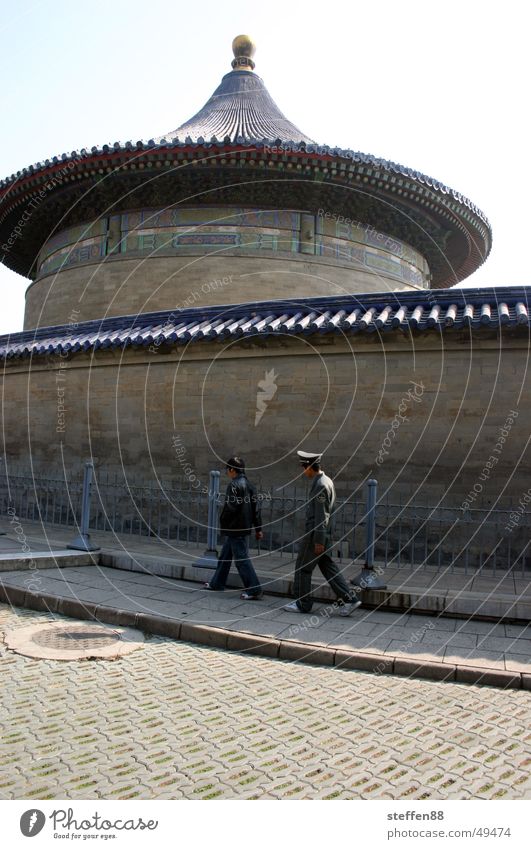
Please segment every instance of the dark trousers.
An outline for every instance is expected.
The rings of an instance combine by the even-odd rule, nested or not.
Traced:
[[[314,549],[313,533],[308,533],[302,539],[295,567],[294,594],[300,609],[307,614],[311,611],[313,603],[311,596],[311,581],[314,568],[318,565],[323,575],[336,595],[345,602],[349,602],[353,600],[351,591],[337,564],[333,561],[329,553],[330,549],[326,549],[321,555],[316,555]]]
[[[248,546],[249,536],[226,536],[222,548],[215,573],[209,583],[212,588],[218,590],[224,590],[233,559],[245,588],[251,595],[259,595],[262,591],[261,585],[249,556]]]

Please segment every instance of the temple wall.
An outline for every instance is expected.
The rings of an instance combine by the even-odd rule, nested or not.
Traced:
[[[330,335],[220,343],[198,343],[180,349],[157,348],[59,356],[32,362],[8,361],[3,376],[3,451],[9,462],[28,466],[30,458],[37,473],[61,468],[63,455],[67,468],[79,469],[83,459],[92,456],[98,468],[115,469],[152,479],[157,475],[183,477],[185,461],[201,485],[207,485],[209,468],[223,469],[223,459],[237,451],[246,458],[250,476],[269,488],[289,485],[300,472],[294,454],[299,447],[326,452],[325,470],[337,479],[339,492],[351,491],[368,477],[376,477],[382,491],[388,487],[429,505],[444,501],[458,507],[472,490],[481,488],[470,506],[491,505],[502,492],[503,503],[520,498],[530,485],[531,455],[527,446],[531,404],[527,332],[507,331],[501,344],[495,333],[479,332],[471,341],[470,334],[429,332],[409,338],[399,333],[342,338]]]
[[[413,288],[377,272],[331,262],[327,258],[277,254],[273,256],[253,255],[235,256],[224,253],[181,257],[155,257],[128,259],[109,257],[105,261],[72,267],[37,280],[27,289],[24,329],[63,324],[71,324],[104,317],[223,304],[236,304],[241,302],[316,296],[329,296],[360,292],[402,291]]]

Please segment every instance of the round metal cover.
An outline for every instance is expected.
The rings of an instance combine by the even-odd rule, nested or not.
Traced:
[[[15,652],[29,657],[45,659],[66,660],[95,659],[114,659],[129,653],[140,647],[144,641],[143,633],[129,628],[105,625],[97,623],[56,621],[43,623],[13,630],[6,633],[4,640],[7,646]]]

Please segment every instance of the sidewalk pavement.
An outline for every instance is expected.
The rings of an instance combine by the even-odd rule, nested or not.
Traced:
[[[365,607],[399,612],[412,611],[419,613],[459,616],[489,621],[503,621],[508,624],[528,624],[531,620],[531,576],[520,570],[503,572],[484,569],[479,576],[474,572],[464,573],[462,569],[452,571],[448,566],[439,570],[434,567],[422,568],[407,564],[384,568],[377,562],[387,586],[386,590],[364,591],[362,598]],[[203,555],[205,548],[152,537],[143,537],[98,531],[90,533],[92,542],[100,547],[99,564],[120,569],[158,575],[163,577],[202,582],[208,579],[211,570],[195,567],[194,563]],[[8,563],[2,566],[2,548],[5,556],[9,549],[20,552],[22,540],[32,550],[25,555],[31,559],[35,552],[50,552],[63,549],[78,534],[74,528],[51,526],[44,528],[40,523],[22,519],[23,539],[15,535],[13,526],[4,520],[4,530],[8,530],[10,538],[0,537],[0,570],[10,568]],[[266,592],[292,597],[295,555],[287,552],[282,555],[251,551],[253,562]],[[318,601],[333,602],[336,598],[316,568],[311,592]],[[338,560],[347,579],[358,577],[364,563]],[[229,577],[228,586],[234,588],[242,587],[234,568]]]
[[[148,539],[114,538],[114,549],[109,545],[111,535],[93,534],[93,539],[105,547],[100,556],[65,550],[65,541],[74,535],[67,529],[50,529],[47,540],[24,521],[24,531],[30,552],[20,553],[20,541],[13,533],[0,539],[0,602],[141,629],[146,632],[225,649],[323,665],[360,669],[378,674],[389,674],[515,688],[531,689],[531,631],[527,623],[511,624],[507,619],[490,621],[412,612],[410,607],[398,611],[376,604],[356,610],[349,618],[340,617],[334,603],[316,604],[311,614],[288,613],[282,609],[286,597],[277,596],[291,566],[269,559],[265,600],[250,602],[240,600],[241,587],[220,593],[207,592],[197,581],[209,579],[210,570],[193,568],[194,551],[181,551],[179,559],[160,556],[165,546]],[[483,597],[495,591],[497,580],[474,579],[483,581]],[[148,561],[171,574],[153,574],[147,565]],[[263,576],[265,559],[255,559],[259,574]],[[127,558],[135,568],[119,568],[121,558]],[[325,593],[317,587],[316,594],[325,597]],[[476,603],[480,600],[480,590],[476,589]]]

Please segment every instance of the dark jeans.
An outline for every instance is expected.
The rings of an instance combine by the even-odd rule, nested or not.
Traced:
[[[314,567],[318,565],[324,577],[338,597],[345,602],[353,601],[353,595],[345,579],[341,574],[339,567],[333,561],[327,548],[321,555],[316,555],[314,549],[313,533],[309,533],[302,538],[295,568],[294,593],[298,607],[307,614],[311,611],[313,603],[311,596],[311,580]]]
[[[249,536],[226,536],[223,545],[215,572],[209,583],[212,588],[219,590],[225,589],[227,579],[233,558],[240,577],[247,591],[253,595],[261,595],[262,589],[259,580],[249,557],[248,544]]]

